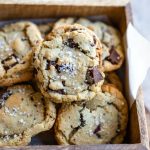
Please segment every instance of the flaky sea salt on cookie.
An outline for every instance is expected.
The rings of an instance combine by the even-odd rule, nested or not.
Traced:
[[[97,92],[95,97],[91,100],[86,102],[78,102],[70,104],[63,104],[59,111],[56,121],[55,126],[55,133],[56,139],[59,144],[67,145],[71,144],[75,145],[90,144],[117,144],[122,143],[126,132],[127,123],[128,119],[128,110],[127,103],[121,92],[114,87],[110,85],[103,85],[102,88],[102,92]]]
[[[93,98],[97,89],[97,85],[101,85],[103,82],[103,74],[98,67],[100,59],[101,58],[96,56],[96,51],[102,51],[100,42],[97,37],[93,32],[86,28],[82,26],[78,25],[66,25],[55,29],[47,37],[47,39],[42,42],[35,48],[34,53],[33,63],[35,70],[35,76],[39,87],[42,93],[45,97],[52,98],[50,99],[57,103],[86,100],[89,100]]]
[[[49,130],[53,125],[55,121],[56,116],[56,112],[55,105],[51,102],[43,97],[40,92],[35,92],[31,86],[29,85],[18,85],[7,88],[3,91],[0,91],[0,146],[9,146],[22,145],[26,145],[31,141],[31,137],[43,131]]]
[[[36,25],[30,22],[18,22],[11,24],[7,25],[0,29],[0,86],[9,86],[13,84],[21,82],[28,81],[32,79],[32,67],[31,63],[32,53],[32,47],[36,45],[38,41],[42,40],[41,34]]]

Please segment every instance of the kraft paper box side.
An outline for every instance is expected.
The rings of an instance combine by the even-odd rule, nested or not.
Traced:
[[[34,5],[30,4],[0,4],[0,20],[4,20],[29,18],[46,18],[51,17],[56,18],[54,17],[69,16],[75,16],[79,17],[83,16],[102,15],[107,15],[115,26],[119,28],[122,34],[123,36],[125,32],[127,27],[127,23],[130,21],[131,17],[131,10],[129,9],[129,5],[127,6],[90,6],[74,5],[62,5],[48,4],[50,5],[42,4],[38,4]],[[79,150],[88,149],[97,149],[102,150],[104,149],[109,150],[122,149],[130,150],[128,149],[137,150],[139,149],[142,150],[146,149],[148,140],[147,135],[145,123],[141,123],[145,120],[144,108],[142,104],[143,102],[143,98],[139,97],[135,102],[132,107],[130,113],[130,117],[129,128],[127,137],[130,141],[127,142],[131,144],[113,144],[115,145],[109,144],[100,145],[86,146],[70,146],[66,147],[58,146],[38,146],[18,147],[13,149],[67,149],[71,150],[74,149],[81,149]],[[127,91],[130,89],[126,89]],[[132,115],[134,116],[132,119]],[[137,120],[137,122],[134,121]],[[134,127],[136,126],[137,128]]]
[[[35,4],[33,5],[38,4],[55,5],[53,4],[58,5],[73,5],[71,4],[75,5],[80,6],[78,5],[91,6],[98,6],[96,5],[101,6],[124,6],[130,1],[128,0],[112,0],[114,1],[110,0],[100,0],[102,1],[96,0],[91,1],[87,0],[82,0],[82,4],[80,0],[54,0],[56,1],[52,0],[31,0],[33,1],[29,0],[18,0],[20,1],[16,0],[0,0],[0,3],[11,4]]]

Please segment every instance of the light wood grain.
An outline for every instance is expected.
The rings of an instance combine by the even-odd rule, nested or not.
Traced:
[[[142,87],[139,87],[137,94],[136,100],[137,108],[137,112],[139,121],[139,125],[141,141],[143,144],[144,145],[149,149],[149,141],[148,132],[146,119],[145,108],[144,103],[144,99],[142,89]]]
[[[15,4],[13,3],[18,4],[39,4],[54,5],[80,5],[85,6],[83,5],[90,6],[124,6],[130,1],[128,0],[82,0],[82,3],[81,0],[0,0],[0,3],[11,4]]]
[[[7,147],[7,150],[146,150],[146,148],[140,144],[113,144],[114,145],[110,144],[106,144],[108,145],[84,145],[76,146],[78,145],[64,146],[29,146],[23,147],[25,146],[19,147]],[[5,148],[0,148],[2,150],[6,150],[6,146]]]
[[[146,108],[146,118],[148,130],[149,139],[150,137],[150,113]],[[150,143],[150,142],[149,141],[149,143]]]

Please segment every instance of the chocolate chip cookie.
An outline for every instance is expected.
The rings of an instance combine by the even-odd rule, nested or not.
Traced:
[[[117,144],[122,143],[126,132],[126,128],[128,119],[128,112],[127,103],[121,92],[116,89],[115,87],[108,85],[103,85],[102,88],[102,92],[97,92],[96,96],[91,100],[86,102],[78,102],[70,104],[63,104],[58,114],[55,125],[55,133],[58,144],[62,144],[66,145],[71,144],[75,145],[88,144]]]
[[[94,97],[95,93],[97,90],[97,85],[101,85],[103,82],[104,74],[100,71],[98,67],[100,59],[96,55],[97,50],[101,51],[101,46],[100,42],[97,37],[93,32],[86,28],[82,26],[78,25],[64,25],[53,30],[47,37],[47,39],[40,43],[35,48],[34,56],[33,60],[33,64],[35,68],[35,76],[38,85],[42,93],[46,97],[51,98],[51,100],[57,103],[67,102],[74,101],[89,100]]]
[[[48,130],[53,126],[56,116],[56,112],[54,104],[42,96],[41,93],[34,91],[32,87],[29,85],[16,85],[0,91],[0,146],[9,146],[22,145],[26,145],[31,141],[31,137],[36,134],[40,132]]]
[[[103,67],[104,71],[107,72],[111,71],[116,70],[121,67],[122,64],[124,60],[123,48],[121,42],[121,37],[119,31],[113,27],[105,24],[104,23],[99,21],[95,22],[91,22],[91,21],[85,18],[81,18],[77,19],[73,18],[61,18],[55,23],[54,28],[65,24],[73,24],[75,23],[80,24],[88,28],[94,32],[98,37],[101,40],[103,49],[102,53]]]
[[[30,22],[18,22],[16,23],[7,25],[0,29],[0,86],[9,86],[16,83],[25,81],[29,81],[32,77],[32,67],[31,65],[32,47],[36,45],[37,42],[42,40],[41,34],[36,25]]]
[[[107,83],[111,84],[117,88],[121,91],[123,91],[123,86],[121,81],[118,75],[114,72],[107,72],[109,73],[105,73],[105,79],[104,84],[109,84]]]
[[[122,64],[124,60],[123,48],[121,42],[121,37],[119,31],[113,27],[105,24],[99,21],[95,22],[92,22],[87,19],[83,18],[81,18],[75,23],[78,23],[89,28],[90,29],[98,36],[102,43],[103,49],[102,55],[104,71],[107,72],[111,71],[116,70],[121,67]]]

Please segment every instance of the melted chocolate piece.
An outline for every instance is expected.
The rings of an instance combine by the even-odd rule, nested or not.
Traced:
[[[64,95],[67,93],[65,92],[64,89],[53,90],[49,88],[48,90],[49,92],[58,93]]]
[[[13,67],[19,63],[19,58],[14,54],[11,55],[5,59],[1,61],[3,62],[0,63],[4,64],[4,68],[6,71],[11,68]],[[15,60],[15,62],[9,65],[9,66],[4,63],[10,60],[14,58]]]
[[[93,132],[95,134],[101,130],[101,125],[99,124]]]
[[[86,77],[87,83],[91,85],[96,83],[100,81],[101,80],[103,80],[103,78],[101,74],[97,68],[98,67],[93,67],[95,68],[90,68],[87,70]]]
[[[96,132],[96,136],[99,138],[101,138],[101,135],[97,133]]]
[[[84,127],[86,123],[87,122],[83,119],[83,115],[84,114],[80,113],[80,120],[81,124],[80,122],[80,127]]]
[[[114,46],[112,46],[110,52],[110,56],[105,59],[109,60],[112,64],[118,64],[121,58],[120,57],[120,56],[115,49]]]
[[[18,57],[14,54],[11,55],[2,61],[2,64],[4,64],[4,62],[9,60],[13,58],[14,57],[17,61]]]
[[[9,97],[10,96],[12,95],[12,92],[9,90],[3,93],[2,94],[0,100],[0,108],[2,108],[4,104],[4,103]]]
[[[71,30],[70,28],[70,32],[78,30],[77,28],[72,28]]]
[[[44,69],[49,70],[51,65],[55,66],[56,65],[56,61],[53,61],[47,60],[46,64],[46,68]]]
[[[93,132],[93,134],[94,134],[99,138],[101,138],[101,135],[98,133],[101,129],[101,125],[99,124]]]
[[[69,38],[67,42],[63,43],[66,45],[70,47],[71,48],[79,48],[79,44],[74,42],[72,38]]]
[[[95,45],[96,45],[96,38],[97,37],[93,36],[93,40]]]
[[[64,87],[65,85],[65,81],[63,79],[62,83]]]

